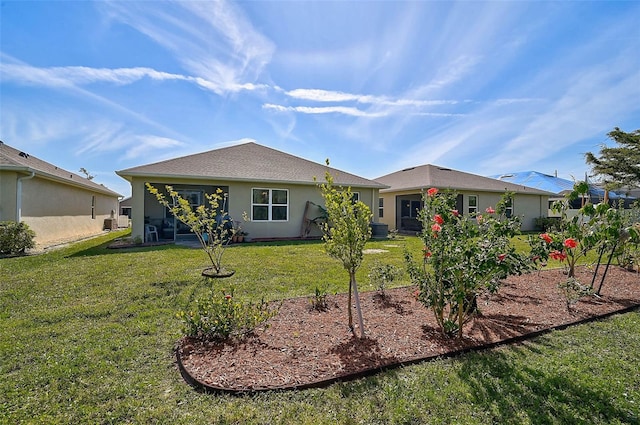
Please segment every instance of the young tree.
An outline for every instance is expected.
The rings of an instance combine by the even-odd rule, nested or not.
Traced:
[[[170,186],[165,186],[169,195],[169,199],[155,187],[146,182],[147,191],[156,196],[159,203],[169,209],[175,218],[187,225],[196,236],[212,265],[213,274],[207,274],[215,277],[228,275],[232,272],[225,272],[222,266],[222,258],[225,249],[235,232],[229,220],[221,213],[222,190],[218,188],[217,192],[210,194],[204,194],[209,206],[201,205],[194,209],[190,205],[189,201],[183,198]]]
[[[598,157],[590,152],[586,152],[585,157],[587,164],[591,165],[594,174],[599,175],[603,177],[607,189],[611,189],[622,186],[640,186],[640,129],[627,133],[615,126],[614,130],[607,134],[609,138],[616,142],[617,147],[602,146]]]
[[[350,330],[354,331],[352,312],[352,292],[355,299],[356,310],[358,315],[361,338],[365,335],[356,279],[356,272],[362,263],[364,246],[371,236],[370,223],[373,215],[367,205],[360,201],[354,202],[351,188],[335,187],[332,176],[326,171],[325,178],[326,182],[319,185],[324,198],[328,221],[323,225],[325,246],[326,252],[332,257],[340,260],[349,274],[348,318]]]

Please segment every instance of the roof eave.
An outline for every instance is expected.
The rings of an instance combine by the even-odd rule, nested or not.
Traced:
[[[446,186],[448,187],[428,185],[426,186],[420,186],[397,188],[380,189],[380,193],[388,193],[404,191],[425,191],[431,187],[436,187],[440,190],[465,191],[484,192],[490,192],[495,193],[509,191],[519,194],[537,195],[544,196],[551,196],[556,195],[553,193],[539,190],[531,187],[530,190],[514,189],[510,189],[508,188],[499,190],[495,189],[479,188],[465,188]]]
[[[102,193],[110,196],[121,197],[122,195],[107,188],[93,187],[73,180],[67,179],[26,166],[11,166],[1,165],[0,170],[7,170],[19,172],[23,172],[27,174],[33,173],[37,176],[43,178],[72,186],[86,190]]]
[[[214,176],[181,175],[177,174],[151,173],[130,172],[116,171],[116,174],[130,182],[136,177],[143,178],[177,179],[206,181],[216,180],[234,182],[262,182],[275,184],[316,185],[321,182],[312,180],[306,181],[297,181],[273,179],[240,178],[236,177]],[[372,184],[350,184],[334,182],[335,185],[340,186],[345,186],[361,188],[382,189],[388,186],[375,182]]]

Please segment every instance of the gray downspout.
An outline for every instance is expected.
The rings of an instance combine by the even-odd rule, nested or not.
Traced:
[[[22,181],[30,179],[35,176],[35,171],[31,171],[31,174],[28,176],[19,177],[17,180],[16,191],[16,222],[20,224],[22,216],[21,210],[22,206]]]

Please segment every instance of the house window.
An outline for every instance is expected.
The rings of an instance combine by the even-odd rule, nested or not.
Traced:
[[[478,210],[478,199],[477,195],[468,195],[468,213],[473,216],[477,214]]]
[[[92,219],[95,219],[96,217],[96,210],[95,212],[96,202],[95,195],[92,195],[91,206],[91,215]]]
[[[507,218],[511,218],[513,215],[513,200],[511,199],[507,199],[505,202],[505,214]]]
[[[360,199],[359,194],[359,192],[352,192],[352,201],[353,203],[357,203]]]
[[[288,190],[284,189],[277,189],[255,188],[252,191],[252,221],[288,221]]]
[[[384,216],[383,212],[384,210],[384,198],[379,198],[379,218],[383,218]]]

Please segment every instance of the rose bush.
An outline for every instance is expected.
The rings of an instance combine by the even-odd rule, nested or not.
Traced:
[[[497,292],[501,280],[512,274],[519,274],[529,269],[531,263],[528,257],[517,252],[510,242],[511,237],[519,233],[520,227],[519,217],[507,218],[505,212],[514,195],[507,192],[495,208],[487,208],[484,215],[470,216],[461,214],[455,209],[457,193],[453,192],[439,193],[436,188],[431,188],[423,196],[424,207],[419,215],[423,230],[420,235],[424,243],[421,262],[417,262],[409,252],[404,252],[410,278],[419,288],[418,298],[424,305],[432,310],[439,325],[444,334],[462,337],[463,327],[470,319],[477,309],[476,297],[483,291]]]

